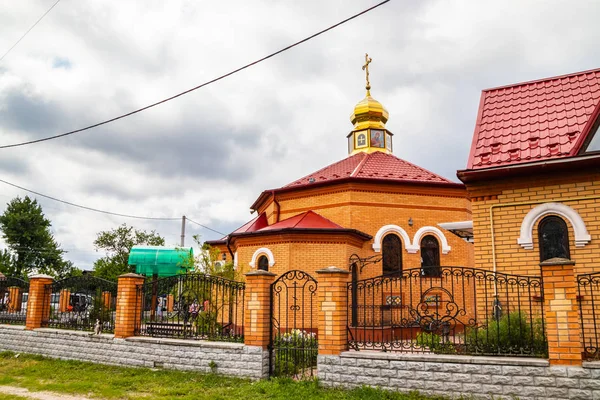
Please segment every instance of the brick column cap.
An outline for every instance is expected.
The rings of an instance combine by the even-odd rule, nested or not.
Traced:
[[[335,273],[350,274],[350,271],[338,268],[339,267],[331,266],[315,271],[319,274],[328,273]]]
[[[49,279],[53,280],[55,279],[51,276],[46,274],[34,274],[29,277],[29,279]]]
[[[144,278],[145,280],[145,276],[144,275],[140,275],[135,273],[127,273],[119,276],[118,278]]]
[[[570,259],[562,258],[555,257],[544,261],[540,263],[540,267],[549,266],[570,265],[575,265],[575,261]]]
[[[275,276],[277,275],[273,273],[268,271],[260,270],[256,269],[258,270],[251,271],[245,274],[245,276]]]

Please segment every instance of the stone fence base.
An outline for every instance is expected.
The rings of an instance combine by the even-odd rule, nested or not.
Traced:
[[[266,378],[268,374],[268,352],[259,347],[233,343],[135,337],[124,339],[115,339],[113,335],[107,334],[95,335],[85,332],[43,328],[32,330],[26,330],[21,326],[0,325],[0,351],[9,351],[42,355],[54,358],[78,360],[114,365],[148,367],[208,372],[214,371],[221,374],[254,379]]]
[[[357,352],[349,351],[337,356],[318,356],[318,376],[323,385],[350,388],[363,385],[375,386],[394,391],[406,391],[417,390],[424,394],[454,396],[472,396],[477,399],[511,399],[530,400],[567,399],[600,400],[600,363],[584,363],[584,367],[550,366],[547,360],[539,359],[496,357],[478,357],[443,355],[421,355],[388,353],[361,351]]]

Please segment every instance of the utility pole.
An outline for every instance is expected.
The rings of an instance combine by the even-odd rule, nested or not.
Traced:
[[[184,214],[182,217],[181,236],[181,241],[180,246],[183,247],[185,246],[185,233],[186,217]]]

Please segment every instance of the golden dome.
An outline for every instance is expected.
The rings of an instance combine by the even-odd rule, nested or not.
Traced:
[[[352,124],[354,124],[354,130],[373,128],[385,129],[385,123],[388,121],[389,113],[381,103],[371,97],[370,90],[367,90],[366,97],[356,105],[353,112],[350,117]]]

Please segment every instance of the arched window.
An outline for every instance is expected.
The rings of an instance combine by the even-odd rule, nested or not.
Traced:
[[[538,233],[540,252],[540,261],[542,262],[555,257],[570,259],[570,254],[568,233],[568,229],[567,225],[563,219],[557,216],[552,215],[546,217],[541,220],[538,226]]]
[[[268,258],[264,255],[261,255],[258,260],[258,269],[261,270],[268,271],[269,267],[269,262]]]
[[[422,276],[436,277],[440,276],[441,272],[440,263],[440,256],[439,243],[436,237],[432,235],[427,235],[422,238],[420,247],[421,255]]]
[[[398,273],[402,271],[402,244],[400,239],[397,235],[393,234],[389,234],[384,237],[382,244],[382,254],[383,274]]]

